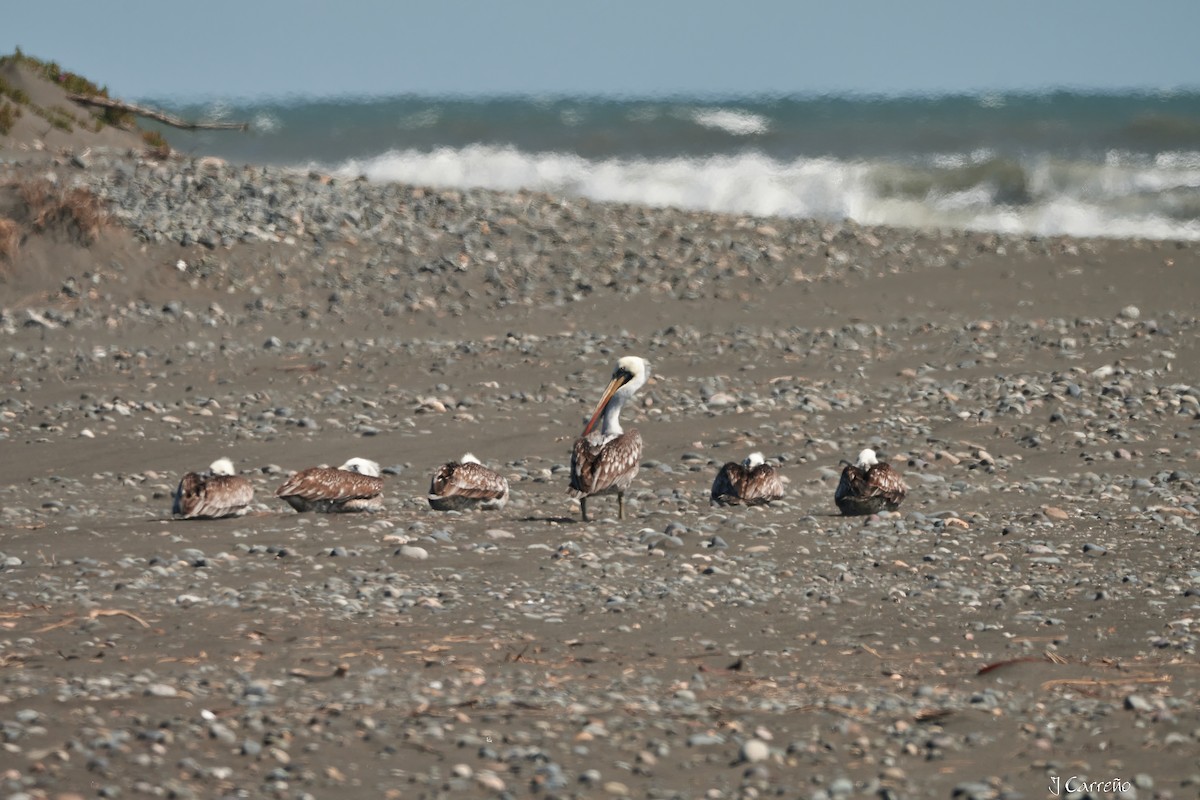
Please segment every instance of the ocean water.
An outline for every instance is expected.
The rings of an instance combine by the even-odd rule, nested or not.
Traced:
[[[273,100],[184,104],[147,100],[188,118],[249,121],[251,133],[162,131],[176,150],[217,155],[234,162],[289,166],[435,187],[525,189],[611,201],[768,216],[806,217],[908,227],[936,227],[1051,235],[1200,240],[1200,93],[1088,94],[1058,92],[1041,94],[882,98],[863,97],[654,99],[413,97]]]

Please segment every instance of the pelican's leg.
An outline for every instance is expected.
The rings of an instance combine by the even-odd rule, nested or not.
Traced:
[[[587,510],[587,499],[589,499],[585,496],[580,499],[581,510],[582,514],[582,522],[588,522],[589,520]]]
[[[620,491],[617,493],[618,505],[618,516],[619,520],[624,520],[624,493]]]

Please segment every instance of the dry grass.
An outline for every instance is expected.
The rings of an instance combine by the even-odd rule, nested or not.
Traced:
[[[79,244],[88,245],[94,242],[107,222],[107,213],[100,199],[87,188],[79,187],[64,189],[45,179],[23,182],[17,185],[17,193],[25,208],[26,223],[36,231],[58,235]]]
[[[21,111],[20,107],[6,101],[0,104],[0,135],[8,135],[11,131],[16,121],[21,115]]]
[[[10,265],[14,263],[19,250],[21,238],[21,227],[16,221],[0,216],[0,260]]]
[[[6,195],[3,207],[8,215],[0,215],[0,271],[1,275],[16,262],[23,241],[29,234],[41,234],[86,247],[95,242],[108,222],[108,214],[102,201],[89,189],[82,187],[64,188],[47,179],[16,180],[0,184],[0,194]]]
[[[153,157],[162,160],[168,158],[171,153],[171,149],[165,138],[157,131],[148,130],[142,132],[142,138],[149,150],[149,154]]]

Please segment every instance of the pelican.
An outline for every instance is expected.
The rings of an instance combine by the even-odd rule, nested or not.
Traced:
[[[199,473],[189,472],[183,476],[174,494],[172,513],[176,518],[191,519],[214,519],[245,514],[253,498],[253,486],[247,478],[236,475],[232,461],[227,458],[220,458],[212,463],[207,470]]]
[[[765,458],[761,452],[753,452],[742,463],[729,462],[724,465],[717,475],[712,485],[710,503],[724,505],[762,505],[781,498],[784,493],[783,480],[774,467],[765,463]]]
[[[649,364],[641,357],[625,356],[618,361],[612,377],[582,433],[573,445],[569,494],[579,498],[583,521],[588,522],[587,501],[590,496],[616,493],[618,501],[618,519],[624,519],[624,493],[639,470],[643,444],[642,437],[637,430],[623,432],[619,419],[621,409],[646,382],[649,375]]]
[[[313,511],[319,513],[358,512],[381,511],[383,484],[378,463],[362,458],[352,458],[336,469],[325,467],[312,467],[294,473],[277,490],[275,495],[287,501],[297,512]]]
[[[906,495],[907,488],[901,477],[889,464],[879,461],[874,450],[868,448],[861,451],[855,464],[846,463],[835,493],[835,502],[843,515],[864,515],[875,514],[882,510],[896,511]]]
[[[487,510],[503,508],[509,499],[508,481],[500,474],[486,467],[471,453],[465,453],[458,462],[449,462],[439,467],[432,477],[428,497],[429,504],[435,510],[441,511],[464,510],[475,508]]]

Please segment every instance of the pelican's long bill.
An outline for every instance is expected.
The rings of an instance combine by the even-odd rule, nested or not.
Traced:
[[[595,408],[583,432],[583,436],[589,435],[602,415],[609,402],[617,391],[632,379],[632,375],[628,370],[620,369],[612,378]]]

